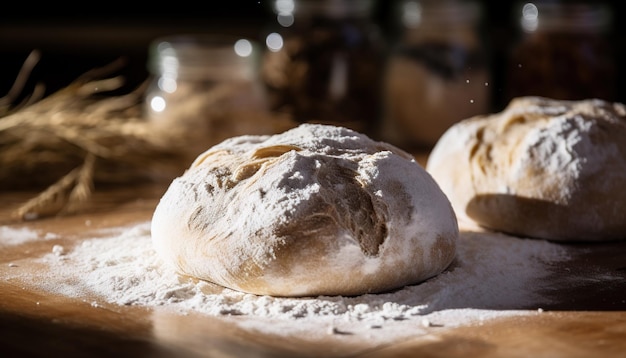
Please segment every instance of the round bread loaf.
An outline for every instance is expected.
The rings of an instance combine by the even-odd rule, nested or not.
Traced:
[[[427,162],[426,169],[433,176],[450,200],[460,221],[468,220],[486,228],[518,235],[553,240],[576,241],[601,241],[626,239],[626,107],[622,104],[593,99],[577,101],[563,101],[537,97],[522,97],[515,99],[500,113],[466,119],[449,128],[435,145]]]
[[[387,143],[374,141],[364,135],[345,128],[327,125],[303,124],[281,134],[266,136],[241,136],[228,139],[214,146],[199,156],[184,174],[172,182],[155,209],[151,229],[154,248],[165,261],[174,265],[181,273],[247,293],[278,296],[352,295],[386,291],[422,281],[441,273],[454,259],[459,227],[450,203],[430,175],[410,155]]]

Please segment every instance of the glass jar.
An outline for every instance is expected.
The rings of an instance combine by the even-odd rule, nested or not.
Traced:
[[[145,115],[159,138],[174,145],[183,145],[186,152],[193,158],[211,146],[229,137],[245,134],[272,134],[281,130],[271,119],[268,113],[267,103],[263,87],[258,77],[259,48],[254,41],[237,37],[193,34],[160,38],[153,41],[150,47],[148,66],[151,76],[151,81],[145,94]]]
[[[276,18],[265,39],[266,45],[263,58],[262,79],[267,90],[270,107],[273,111],[288,116],[298,123],[307,122],[326,123],[344,126],[374,136],[379,121],[381,104],[380,86],[385,55],[385,41],[372,17],[373,0],[276,0],[273,5]]]
[[[448,128],[460,120],[487,112],[491,105],[489,82],[490,78],[485,47],[480,30],[482,9],[477,2],[468,1],[435,0],[407,0],[398,2],[393,14],[394,24],[400,24],[389,60],[385,77],[383,133],[386,140],[411,151],[431,148]]]
[[[607,5],[600,2],[583,1],[569,2],[536,1],[531,3],[519,4],[518,10],[519,26],[519,36],[510,53],[506,76],[507,82],[506,88],[507,100],[520,96],[533,95],[565,100],[579,100],[589,98],[599,98],[607,100],[614,100],[616,96],[616,75],[615,55],[610,39],[611,10]]]

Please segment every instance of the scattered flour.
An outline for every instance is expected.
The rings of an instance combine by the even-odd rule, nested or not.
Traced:
[[[50,240],[59,237],[55,234],[51,233],[42,234],[37,231],[27,228],[17,228],[9,226],[0,226],[0,247],[7,246],[14,246],[23,244],[31,241],[40,240]]]
[[[425,282],[383,294],[368,294],[354,297],[326,296],[303,298],[284,298],[246,294],[179,275],[159,258],[152,246],[149,221],[111,231],[107,235],[85,240],[72,248],[55,245],[49,254],[37,259],[38,263],[48,265],[50,269],[40,277],[25,276],[20,278],[48,291],[75,297],[99,297],[91,304],[95,307],[104,304],[134,305],[166,310],[182,314],[200,314],[223,317],[236,317],[242,326],[275,334],[342,334],[349,331],[350,335],[369,333],[380,340],[391,337],[407,336],[436,327],[453,327],[470,324],[479,324],[486,320],[498,317],[534,313],[545,300],[539,293],[547,284],[543,279],[548,275],[547,264],[568,259],[567,251],[561,246],[541,240],[524,239],[501,234],[461,230],[456,260],[445,272]]]

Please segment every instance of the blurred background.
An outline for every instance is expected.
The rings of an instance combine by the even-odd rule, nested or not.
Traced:
[[[619,64],[624,62],[626,50],[622,1],[544,1],[535,3],[522,1],[381,1],[373,1],[364,16],[367,28],[355,26],[353,31],[378,31],[382,43],[372,44],[371,53],[359,53],[360,60],[348,61],[342,68],[347,71],[375,58],[381,62],[369,62],[370,69],[382,69],[382,78],[364,78],[364,86],[385,88],[373,94],[381,98],[369,99],[372,94],[362,91],[353,96],[361,101],[347,116],[362,116],[356,109],[380,99],[381,107],[366,108],[371,113],[375,113],[377,124],[370,128],[356,127],[376,136],[409,147],[430,147],[446,127],[464,117],[503,109],[511,98],[523,95],[542,95],[565,99],[598,98],[626,102],[625,70]],[[122,58],[125,62],[121,70],[126,81],[120,92],[134,88],[151,76],[148,67],[151,43],[161,37],[179,34],[231,34],[252,39],[265,48],[270,33],[280,33],[290,26],[284,22],[291,10],[293,27],[298,25],[305,12],[321,11],[305,7],[306,1],[231,0],[204,2],[176,2],[140,6],[136,12],[120,11],[128,8],[128,3],[100,2],[88,7],[18,4],[0,13],[0,54],[2,58],[0,76],[0,95],[8,91],[28,54],[36,48],[42,56],[31,74],[27,86],[42,82],[49,94],[67,85],[84,72]],[[271,106],[287,108],[303,122],[307,115],[330,118],[331,114],[313,112],[314,104],[284,106],[298,94],[282,92],[276,83],[276,76],[262,76],[264,84],[269,86]],[[555,5],[576,5],[575,9],[553,9]],[[279,63],[273,58],[261,57],[260,61]],[[344,1],[357,8],[360,1]],[[438,119],[439,124],[420,124]],[[315,45],[306,50],[315,52]]]

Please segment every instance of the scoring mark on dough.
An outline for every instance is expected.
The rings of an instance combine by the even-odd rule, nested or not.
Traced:
[[[203,206],[198,206],[191,214],[187,222],[187,226],[188,230],[193,231],[203,231],[208,228],[209,224],[203,214],[204,210]]]
[[[302,149],[293,145],[274,145],[272,146],[259,148],[254,151],[252,155],[253,160],[254,159],[267,158],[278,157],[285,153],[292,151],[299,151]]]
[[[386,207],[374,202],[372,195],[357,179],[357,171],[339,163],[337,158],[316,157],[309,157],[308,165],[313,166],[311,181],[317,180],[320,188],[319,192],[300,204],[298,220],[288,220],[276,229],[276,235],[285,239],[280,250],[293,251],[314,251],[335,250],[323,242],[330,237],[336,237],[337,233],[346,232],[354,239],[365,256],[374,257],[378,255],[381,246],[387,237],[388,233],[386,213]],[[295,249],[300,246],[305,246],[306,248]]]
[[[236,168],[233,173],[233,179],[236,181],[241,181],[249,178],[256,174],[264,164],[274,162],[277,158],[286,153],[292,151],[301,151],[299,147],[291,145],[273,145],[275,146],[264,147],[255,149],[251,155],[250,160],[243,163]]]
[[[350,231],[358,242],[363,253],[367,256],[374,256],[378,255],[380,247],[387,236],[387,229],[385,217],[376,210],[370,194],[357,179],[357,171],[343,166],[334,161],[328,161],[321,166],[318,173],[320,183],[325,190],[331,191],[324,196],[325,200],[329,200],[335,214],[337,223]]]

